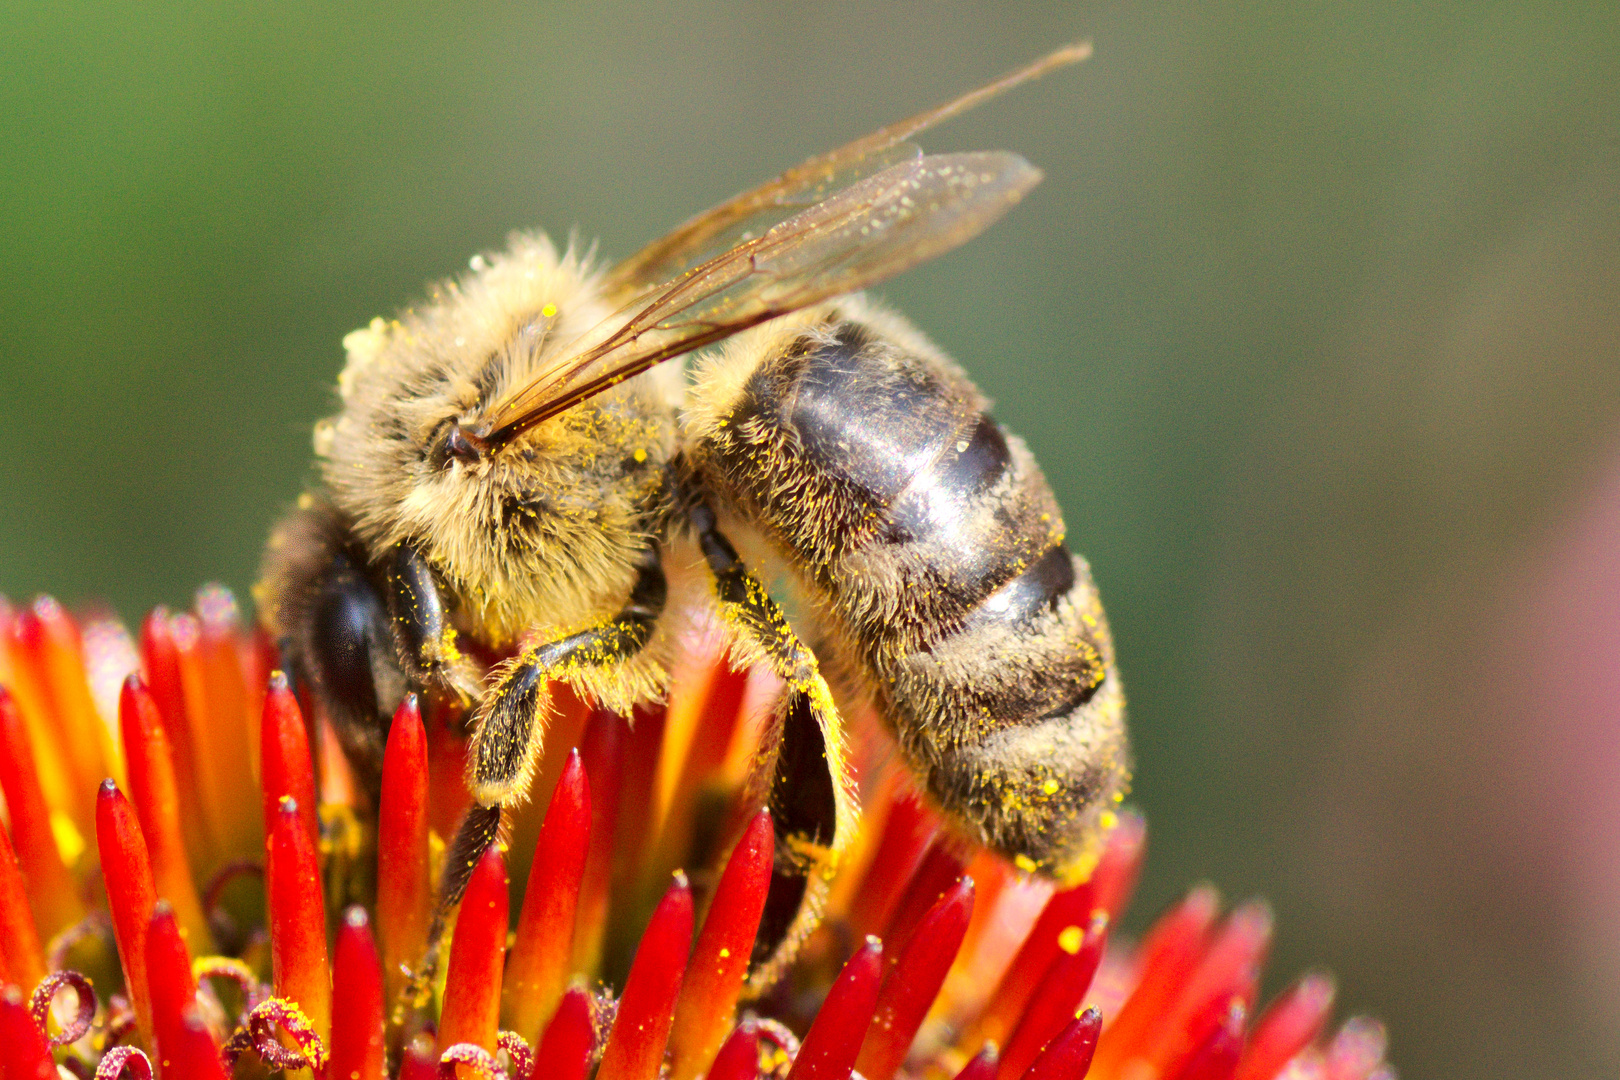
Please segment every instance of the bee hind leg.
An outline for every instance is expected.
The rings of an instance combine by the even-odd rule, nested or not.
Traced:
[[[772,878],[754,949],[747,988],[751,994],[762,994],[779,978],[801,945],[819,923],[837,866],[855,831],[859,810],[838,712],[812,652],[799,638],[778,606],[717,527],[712,511],[700,504],[691,511],[691,520],[714,579],[720,614],[732,631],[742,660],[767,663],[787,686],[761,746],[752,772],[750,794],[771,811],[776,839]]]

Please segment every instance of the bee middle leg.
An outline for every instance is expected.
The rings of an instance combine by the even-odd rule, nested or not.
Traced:
[[[761,582],[752,575],[716,524],[712,510],[700,504],[691,509],[691,521],[714,579],[721,615],[732,630],[744,661],[765,662],[787,686],[754,764],[751,794],[771,810],[777,846],[771,882],[754,950],[748,984],[749,993],[763,993],[778,979],[801,945],[820,922],[834,873],[855,831],[859,811],[837,709],[812,651],[802,642]]]

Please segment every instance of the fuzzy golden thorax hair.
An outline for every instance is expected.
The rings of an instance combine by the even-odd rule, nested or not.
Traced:
[[[673,444],[679,370],[651,372],[554,417],[474,464],[446,458],[443,436],[453,423],[473,427],[507,391],[524,383],[540,361],[610,315],[587,259],[571,249],[561,255],[546,237],[517,235],[505,253],[472,259],[470,274],[430,289],[427,303],[346,336],[347,364],[339,378],[340,413],[316,427],[316,450],[327,493],[375,558],[400,541],[416,544],[460,601],[459,621],[491,645],[507,644],[526,631],[579,623],[612,611],[632,581],[631,557],[647,545],[649,518]]]

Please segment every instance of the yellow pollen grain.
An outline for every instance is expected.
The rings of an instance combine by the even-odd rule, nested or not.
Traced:
[[[1056,794],[1059,790],[1060,786],[1056,779],[1048,778],[1042,785],[1041,791],[1048,796]]]
[[[1105,830],[1112,830],[1118,823],[1118,815],[1112,811],[1103,811],[1099,816],[1098,821],[1101,828]]]
[[[542,307],[541,312],[542,316],[546,318],[551,318],[555,316],[557,312],[556,305],[548,303]]]
[[[636,462],[639,463],[645,462],[648,456],[647,451],[642,448],[637,448],[633,453],[633,457]]]
[[[1026,873],[1034,873],[1038,868],[1038,864],[1028,856],[1020,853],[1016,855],[1014,861],[1018,869]]]
[[[728,958],[731,954],[729,948],[723,946],[719,951],[719,957],[723,959]]]
[[[1058,936],[1058,944],[1063,951],[1071,955],[1076,954],[1079,950],[1083,937],[1083,932],[1078,925],[1071,925],[1064,928]]]

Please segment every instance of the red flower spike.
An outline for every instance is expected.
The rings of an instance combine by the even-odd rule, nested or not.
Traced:
[[[14,986],[0,988],[0,1080],[57,1080],[58,1074],[44,1033],[31,1014],[20,990]]]
[[[215,587],[198,590],[196,615],[182,614],[171,620],[171,629],[179,656],[186,715],[194,721],[191,731],[200,802],[214,841],[224,853],[258,850],[264,836],[262,808],[253,797],[255,787],[242,779],[253,775],[260,716],[249,713],[236,646],[238,627],[234,601],[225,590]],[[215,866],[199,867],[202,873],[211,873]]]
[[[120,693],[119,714],[120,733],[127,759],[131,797],[148,847],[156,891],[168,899],[192,943],[203,955],[214,952],[212,934],[202,910],[181,826],[181,804],[169,741],[157,702],[136,674],[128,676]]]
[[[156,899],[148,852],[134,809],[110,778],[100,786],[97,805],[97,843],[116,941],[123,969],[126,993],[132,1003],[143,1042],[151,1046],[153,1035],[152,1010],[146,967],[146,938]]]
[[[1370,1080],[1382,1065],[1387,1043],[1386,1034],[1381,1024],[1364,1017],[1355,1017],[1345,1023],[1330,1043],[1325,1054],[1327,1080]]]
[[[398,1080],[435,1080],[439,1075],[440,1062],[431,1035],[418,1034],[408,1045],[402,1055]],[[344,1080],[335,1076],[332,1080]]]
[[[830,990],[798,1051],[787,1080],[848,1080],[862,1041],[870,1024],[877,1002],[883,968],[883,946],[877,938],[868,937],[865,943],[848,961]]]
[[[731,1027],[769,886],[774,852],[774,831],[768,811],[757,812],[728,858],[700,931],[676,1007],[671,1043],[673,1061],[672,1080],[694,1080],[708,1069]]]
[[[1206,940],[1219,908],[1218,895],[1209,886],[1199,886],[1155,924],[1138,950],[1142,979],[1107,1030],[1097,1051],[1098,1075],[1118,1075],[1125,1061],[1146,1051],[1145,1034],[1154,1028],[1177,997],[1203,956]]]
[[[457,714],[440,706],[425,716],[430,790],[428,806],[430,828],[445,839],[453,836],[465,811],[472,802],[467,785],[468,741],[459,731],[460,719]]]
[[[578,904],[571,970],[588,973],[595,971],[600,957],[602,940],[605,931],[610,882],[612,876],[622,776],[621,757],[625,726],[623,719],[605,710],[594,709],[587,722],[580,749],[592,796],[590,844]]]
[[[167,1066],[175,1050],[185,1039],[183,1015],[196,1004],[197,984],[192,971],[190,955],[182,938],[174,910],[166,901],[159,900],[150,920],[146,942],[146,966],[152,1004],[156,1054],[160,1072],[175,1075]]]
[[[408,694],[395,712],[385,748],[378,815],[377,928],[381,941],[387,1000],[396,1000],[406,981],[404,970],[419,964],[425,952],[433,902],[428,821],[429,779],[426,736],[415,694]]]
[[[512,951],[506,964],[502,1014],[507,1027],[531,1041],[538,1040],[562,996],[569,978],[578,901],[590,842],[591,790],[579,753],[573,750],[553,792],[538,837]]]
[[[1142,1055],[1163,1075],[1175,1075],[1221,1023],[1233,998],[1241,998],[1247,1006],[1254,993],[1257,974],[1271,940],[1274,920],[1267,904],[1252,901],[1236,909],[1219,928],[1197,968],[1148,1031]]]
[[[956,1074],[955,1080],[994,1080],[999,1063],[995,1043],[989,1043]]]
[[[268,897],[274,994],[297,1003],[322,1041],[328,1040],[331,1026],[332,988],[325,933],[323,888],[315,850],[294,798],[283,796],[268,827],[266,884]]]
[[[921,920],[882,983],[873,1017],[854,1067],[867,1080],[889,1080],[900,1067],[957,954],[967,930],[974,904],[974,880],[966,875],[946,891]]]
[[[642,898],[651,894],[670,871],[647,874],[643,873],[655,823],[658,759],[662,749],[667,710],[660,704],[652,706],[636,706],[628,720],[628,728],[621,745],[621,792],[644,793],[642,797],[620,798],[609,899],[609,926],[637,925],[645,909]]]
[[[92,699],[83,660],[83,648],[77,625],[54,598],[41,596],[19,615],[19,624],[31,619],[37,628],[38,660],[45,675],[54,719],[63,735],[63,744],[70,752],[69,773],[77,775],[83,786],[78,790],[85,791],[100,777],[110,775],[122,781],[122,758]]]
[[[514,1078],[514,1080],[586,1080],[591,1064],[591,1057],[595,1042],[590,994],[576,985],[565,992],[537,1048],[533,1068],[528,1078]]]
[[[972,1032],[974,1037],[1005,1043],[1009,1040],[1036,988],[1060,952],[1060,936],[1067,932],[1072,937],[1084,932],[1095,909],[1105,911],[1111,919],[1116,918],[1135,882],[1145,848],[1145,824],[1139,815],[1126,812],[1109,836],[1098,866],[1089,880],[1053,895],[1001,979]]]
[[[382,1080],[385,1074],[385,1012],[381,963],[365,909],[359,906],[352,906],[345,910],[338,932],[335,952],[333,1018],[331,1044],[327,1075],[333,1080]]]
[[[18,860],[4,829],[0,829],[0,984],[6,981],[29,987],[36,986],[46,975],[47,969],[33,917],[29,907],[26,887]]]
[[[1023,1074],[1022,1080],[1079,1080],[1087,1075],[1097,1046],[1102,1023],[1100,1011],[1091,1007],[1072,1021],[1049,1043],[1041,1054]]]
[[[471,1043],[493,1054],[498,1044],[500,993],[509,915],[508,883],[501,845],[493,844],[482,854],[466,888],[452,938],[437,1043],[440,1053],[459,1043]]]
[[[886,930],[881,936],[885,943],[891,966],[897,962],[913,934],[929,910],[965,876],[965,863],[952,848],[951,842],[942,836],[937,838],[919,866]]]
[[[917,796],[908,794],[895,800],[884,824],[883,836],[869,864],[870,869],[851,906],[849,921],[852,931],[864,935],[878,934],[887,926],[938,832],[938,822]]]
[[[51,816],[39,780],[27,726],[18,703],[4,686],[0,686],[0,784],[10,816],[11,840],[20,864],[29,868],[24,878],[30,908],[36,929],[47,939],[79,921],[84,914],[72,875],[64,863],[51,824]]]
[[[282,796],[290,796],[297,804],[313,847],[319,849],[319,826],[316,811],[315,778],[305,722],[301,710],[284,673],[275,671],[270,674],[261,718],[260,741],[262,811],[267,830],[275,816]]]
[[[671,1026],[676,996],[680,989],[692,943],[694,912],[692,895],[685,875],[679,871],[656,908],[639,944],[619,1002],[617,1015],[597,1075],[597,1080],[654,1080],[659,1075]]]
[[[1176,1074],[1180,1080],[1232,1080],[1243,1052],[1247,1009],[1239,998],[1228,1002],[1221,1019]]]
[[[1314,972],[1304,977],[1269,1006],[1256,1024],[1236,1073],[1237,1080],[1274,1080],[1286,1064],[1315,1040],[1329,1015],[1335,995],[1335,987],[1331,977]]]
[[[220,1048],[205,1023],[198,1008],[193,1006],[182,1013],[178,1044],[171,1050],[164,1050],[165,1063],[161,1074],[167,1079],[173,1077],[185,1080],[227,1080],[227,1073],[222,1062]]]
[[[1108,923],[1106,913],[1099,911],[1093,915],[1084,936],[1065,934],[1056,956],[1033,994],[1003,1057],[999,1071],[1002,1080],[1015,1080],[1030,1067],[1042,1051],[1076,1016],[1094,977],[1103,953]]]
[[[152,610],[142,624],[140,634],[140,651],[146,684],[159,711],[171,750],[175,780],[181,802],[183,827],[192,859],[201,863],[211,862],[214,845],[198,797],[198,784],[194,759],[194,744],[185,707],[185,697],[180,656],[171,625],[172,617],[168,609],[160,606]]]
[[[751,1024],[743,1024],[736,1028],[720,1049],[706,1075],[706,1080],[757,1080],[759,1068],[758,1036]]]

